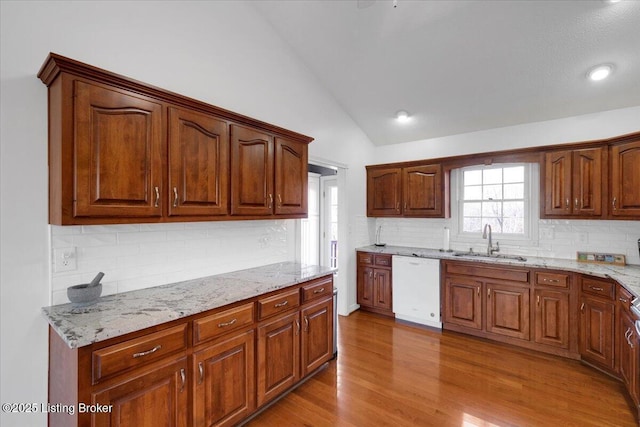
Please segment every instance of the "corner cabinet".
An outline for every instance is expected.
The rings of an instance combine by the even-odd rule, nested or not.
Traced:
[[[405,217],[428,218],[443,218],[449,216],[448,175],[445,174],[441,164],[426,164],[420,163],[401,166],[388,165],[378,166],[367,166],[367,217]]]
[[[610,149],[611,200],[610,207],[611,217],[615,219],[619,217],[631,217],[640,218],[640,139],[634,141],[612,145]]]
[[[307,213],[307,150],[312,138],[167,91],[51,53],[37,75],[49,88],[49,220],[50,224],[65,225],[282,218],[304,218]]]

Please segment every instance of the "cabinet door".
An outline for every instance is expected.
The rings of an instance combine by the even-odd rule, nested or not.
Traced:
[[[236,125],[231,125],[231,215],[271,215],[273,211],[274,198],[273,189],[273,137],[269,135],[256,130]]]
[[[481,295],[482,283],[473,279],[462,277],[448,276],[445,281],[444,322],[445,322],[480,330],[482,327],[482,299]]]
[[[581,355],[583,359],[602,367],[610,370],[614,370],[614,348],[613,344],[614,334],[614,304],[610,302],[588,297],[582,297],[580,310],[581,322],[579,346]]]
[[[280,138],[276,138],[275,143],[275,214],[294,214],[307,215],[307,185],[308,175],[307,144]]]
[[[402,190],[401,173],[401,168],[391,168],[389,169],[376,169],[367,171],[367,216],[373,217],[380,216],[402,216],[401,205]]]
[[[486,331],[492,333],[526,340],[530,340],[530,289],[524,287],[486,282]]]
[[[635,383],[637,380],[636,361],[637,357],[635,322],[627,312],[621,311],[619,318],[619,322],[617,332],[617,337],[619,357],[619,374],[633,398],[638,399],[635,395]]]
[[[357,292],[357,301],[361,306],[374,307],[374,282],[373,278],[374,270],[372,267],[362,266],[358,265]]]
[[[392,278],[390,270],[382,269],[374,269],[374,307],[387,310],[392,310]]]
[[[573,206],[572,210],[575,215],[588,216],[601,216],[602,212],[602,183],[603,169],[603,148],[573,150],[572,173],[572,190]]]
[[[572,151],[560,151],[545,153],[545,170],[544,193],[544,214],[549,215],[566,215],[571,213],[572,169],[571,170],[572,158]]]
[[[162,180],[163,137],[162,132],[162,105],[151,100],[122,90],[108,88],[75,80],[75,115],[74,119],[75,133],[75,189],[73,215],[77,217],[115,217],[159,217],[163,214],[160,197],[163,193]]]
[[[640,141],[634,141],[628,143],[612,146],[610,151],[611,161],[610,177],[611,179],[611,215],[616,216],[629,216],[640,217]]]
[[[259,326],[258,330],[257,377],[257,405],[261,406],[268,401],[274,398],[295,384],[300,379],[300,329],[299,312],[295,312]]]
[[[212,116],[177,108],[169,108],[169,186],[168,191],[169,215],[227,215],[228,209],[229,145],[227,123]]]
[[[403,212],[404,216],[420,217],[443,217],[443,211],[442,165],[424,165],[414,167],[404,168],[402,174],[403,182],[402,186],[403,190]]]
[[[95,412],[92,417],[92,426],[99,427],[151,427],[162,426],[180,427],[187,426],[188,418],[188,392],[186,382],[186,358],[149,370],[134,371],[121,377],[121,381],[111,382],[111,385],[92,394],[92,404],[112,405],[111,412]]]
[[[250,330],[194,353],[193,365],[194,379],[194,426],[219,426],[234,425],[239,421],[247,417],[255,409],[254,354],[254,331]]]
[[[327,362],[333,355],[333,299],[330,298],[306,308],[301,311],[302,321],[301,354],[302,377],[307,375]]]
[[[536,343],[548,345],[565,349],[569,349],[569,293],[547,290],[541,290],[539,289],[535,291],[535,335],[534,339]]]

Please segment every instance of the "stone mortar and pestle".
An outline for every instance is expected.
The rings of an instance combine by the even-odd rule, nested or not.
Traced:
[[[102,285],[100,282],[104,275],[104,272],[99,272],[91,282],[87,284],[81,284],[73,286],[67,288],[67,295],[69,300],[76,306],[86,306],[94,304],[100,296],[102,291]]]

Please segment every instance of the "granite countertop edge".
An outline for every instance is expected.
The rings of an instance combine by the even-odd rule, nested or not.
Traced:
[[[457,251],[444,251],[437,249],[397,246],[379,246],[371,245],[355,249],[358,251],[394,255],[438,259],[446,259],[484,263],[562,270],[577,273],[589,274],[597,277],[614,279],[635,296],[635,298],[640,299],[640,266],[634,265],[621,266],[578,262],[574,260],[555,258],[546,258],[523,255],[526,261],[510,259],[488,258],[469,256],[458,256],[454,255]]]
[[[91,306],[79,307],[70,303],[43,307],[42,312],[49,324],[72,350],[98,342],[208,311],[331,274],[338,270],[327,267],[289,262],[284,262],[199,278],[132,291],[105,296]]]

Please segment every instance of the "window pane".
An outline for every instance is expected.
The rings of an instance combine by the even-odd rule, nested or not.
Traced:
[[[504,168],[504,183],[524,182],[524,166],[519,166],[515,167]]]
[[[497,168],[499,169],[489,169],[483,170],[483,184],[494,184],[501,183],[502,181],[502,169]]]
[[[486,200],[501,200],[502,198],[502,185],[485,185],[483,188],[483,199]]]
[[[524,218],[524,202],[517,201],[519,202],[503,202],[503,217],[508,218]]]
[[[463,231],[466,232],[482,232],[481,227],[482,225],[481,218],[475,217],[465,217],[463,220]]]
[[[478,185],[482,184],[482,171],[480,170],[472,170],[468,171],[464,171],[464,185]]]
[[[469,217],[473,216],[480,217],[481,215],[481,206],[482,204],[478,202],[476,203],[466,202],[465,204],[464,202],[463,215],[465,217]]]
[[[519,183],[517,184],[504,184],[504,199],[524,199],[524,183]]]
[[[465,186],[464,189],[464,200],[480,200],[482,197],[482,186]]]
[[[484,225],[489,224],[490,225],[492,229],[492,233],[502,233],[502,220],[498,218],[484,218],[484,220],[482,226],[482,230],[484,230]]]
[[[487,217],[501,217],[502,215],[501,202],[482,202],[482,216],[486,218]]]

